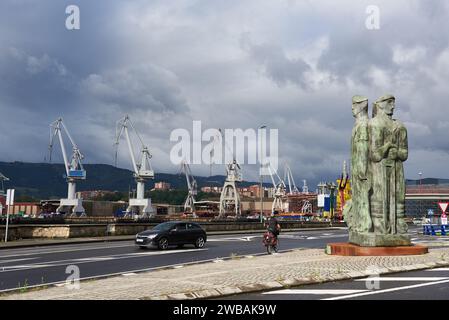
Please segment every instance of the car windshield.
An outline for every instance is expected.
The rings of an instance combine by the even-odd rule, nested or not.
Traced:
[[[176,223],[168,222],[164,223],[158,225],[153,228],[153,230],[160,231],[165,231],[171,229],[174,225],[175,227]]]

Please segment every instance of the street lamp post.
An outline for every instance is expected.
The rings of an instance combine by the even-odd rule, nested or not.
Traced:
[[[260,137],[260,149],[261,147],[260,154],[260,190],[259,188],[260,196],[260,223],[263,223],[263,198],[264,194],[263,185],[263,173],[262,175],[263,169],[263,144],[262,137]],[[264,125],[259,127],[259,130],[264,129],[267,127]]]
[[[422,175],[423,173],[421,171],[418,173],[419,177],[419,191],[421,194],[422,196]],[[421,198],[419,202],[418,215],[420,215],[422,214],[422,201]]]

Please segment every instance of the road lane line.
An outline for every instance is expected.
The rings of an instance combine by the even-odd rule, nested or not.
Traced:
[[[190,252],[205,251],[209,248],[205,248],[203,249],[179,250],[158,251],[145,253],[123,254],[101,257],[82,258],[76,259],[72,259],[52,261],[48,261],[43,263],[39,263],[20,266],[9,266],[6,268],[15,268],[18,270],[0,270],[0,274],[13,271],[43,268],[46,267],[55,267],[69,265],[75,265],[89,263],[122,259],[131,258],[138,258],[153,255],[163,255],[179,253],[186,253]]]
[[[303,294],[308,295],[333,295],[352,294],[364,292],[366,292],[369,290],[353,290],[347,289],[349,290],[343,289],[283,289],[285,290],[280,290],[262,293],[263,295],[284,294],[289,294],[299,295]]]
[[[449,277],[368,277],[370,278],[356,279],[354,281],[362,282],[369,281],[378,281],[382,282],[382,281],[386,282],[391,281],[398,281],[396,282],[403,281],[439,281],[449,279]]]
[[[79,251],[89,251],[93,250],[110,249],[120,248],[131,247],[135,247],[135,244],[130,244],[128,245],[114,246],[92,247],[82,248],[76,247],[71,249],[67,248],[67,250],[56,250],[52,251],[47,249],[48,250],[40,251],[39,250],[32,252],[28,252],[31,250],[28,250],[23,253],[19,252],[15,254],[9,255],[0,255],[0,258],[17,257],[36,255],[50,254],[57,253],[61,253]]]
[[[36,257],[34,258],[28,258],[18,259],[4,260],[0,260],[0,264],[7,264],[13,262],[25,261],[30,260],[35,260],[39,258],[40,257]]]
[[[449,283],[449,280],[443,280],[441,281],[431,282],[427,283],[412,285],[381,290],[377,290],[368,292],[342,296],[330,298],[322,299],[320,300],[340,300],[359,297],[364,296],[379,294],[398,291],[406,290],[411,289],[423,287],[435,285],[447,283]]]
[[[430,269],[424,271],[449,271],[449,268],[436,268],[434,269]]]

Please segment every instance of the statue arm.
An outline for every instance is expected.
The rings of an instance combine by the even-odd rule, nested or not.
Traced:
[[[386,155],[388,151],[391,146],[388,144],[383,145],[383,135],[382,130],[375,128],[371,130],[370,129],[371,137],[371,142],[370,159],[375,162],[379,162],[386,157]]]
[[[357,157],[356,166],[356,177],[361,180],[366,180],[367,178],[368,165],[369,155],[369,145],[368,126],[361,126],[358,131],[357,148],[356,159]]]
[[[401,127],[399,131],[399,142],[398,155],[398,159],[402,161],[406,161],[408,158],[408,137],[407,131],[405,127]]]

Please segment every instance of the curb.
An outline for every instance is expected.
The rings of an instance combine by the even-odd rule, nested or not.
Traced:
[[[122,238],[103,238],[79,240],[59,240],[62,242],[58,242],[52,243],[53,242],[39,243],[25,243],[21,244],[13,241],[10,241],[11,245],[0,244],[0,250],[12,249],[21,248],[40,247],[44,246],[65,245],[77,244],[92,243],[109,242],[126,241],[135,240],[135,235],[130,235]],[[207,232],[208,235],[224,235],[256,233],[261,233],[265,231],[265,228],[260,230],[247,230],[225,231],[215,231]],[[308,231],[320,231],[341,230],[346,228],[340,227],[328,227],[324,228],[306,228],[288,229],[284,229],[283,232]]]

